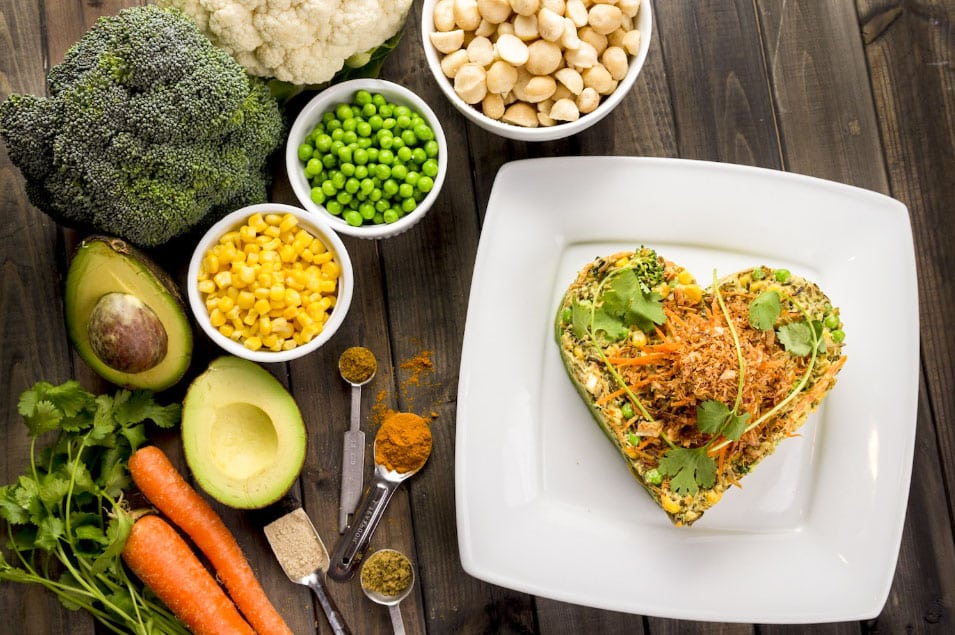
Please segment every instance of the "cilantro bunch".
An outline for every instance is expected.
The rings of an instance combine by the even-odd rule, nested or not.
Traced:
[[[112,395],[95,395],[84,390],[75,380],[56,386],[41,381],[20,395],[18,410],[31,435],[30,468],[13,483],[0,488],[0,516],[6,524],[8,556],[0,549],[0,581],[40,584],[57,595],[66,608],[86,610],[113,632],[156,633],[188,633],[181,623],[141,585],[127,576],[120,555],[138,512],[129,510],[122,493],[131,483],[127,467],[129,456],[146,441],[146,421],[167,429],[179,422],[180,404],[158,405],[149,391],[119,391]],[[48,434],[57,433],[51,443],[40,449],[40,438]]]

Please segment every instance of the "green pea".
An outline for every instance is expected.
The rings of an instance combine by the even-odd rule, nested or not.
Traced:
[[[752,270],[751,277],[754,280],[760,280],[764,278],[765,274],[762,267],[757,267]]]
[[[410,129],[402,130],[401,137],[402,141],[408,146],[414,146],[418,141],[418,140],[414,132]]]
[[[314,152],[314,148],[309,144],[304,143],[299,145],[297,152],[298,154],[299,160],[305,162],[309,160]]]
[[[385,129],[390,130],[396,127],[396,121],[393,117],[387,116],[383,119],[382,128]],[[384,113],[381,114],[384,116]]]
[[[382,213],[390,208],[390,203],[384,199],[376,201],[374,205],[377,212]]]
[[[328,111],[323,114],[322,119],[322,123],[327,126],[331,121],[335,119],[335,113],[332,111]]]
[[[433,159],[428,159],[422,163],[421,172],[425,175],[433,178],[438,174],[439,170],[439,165],[437,161]]]
[[[824,322],[825,327],[831,330],[836,329],[839,325],[840,322],[839,317],[834,314],[830,314],[825,317]]]
[[[424,145],[424,149],[428,157],[435,157],[438,155],[439,149],[438,143],[434,140],[427,140]]]
[[[845,339],[845,335],[844,331],[840,329],[836,329],[831,332],[831,335],[834,342],[838,343],[842,343]]]
[[[333,199],[328,201],[325,205],[326,210],[332,214],[338,216],[342,214],[344,207],[336,200]]]
[[[370,192],[368,197],[370,201],[376,202],[381,200],[383,194],[381,189],[375,186]]]
[[[435,136],[433,130],[427,125],[423,123],[419,123],[414,125],[413,130],[417,138],[423,141],[433,140]]]
[[[390,197],[398,193],[399,186],[396,180],[392,178],[389,178],[383,182],[382,187],[383,192],[386,197]]]
[[[417,201],[413,198],[406,198],[401,201],[401,209],[406,213],[413,211],[417,206]]]
[[[332,168],[336,166],[338,162],[337,156],[333,153],[329,153],[322,156],[321,162],[325,168]]]
[[[408,173],[408,169],[404,164],[396,162],[393,166],[392,164],[391,176],[396,179],[402,181],[405,179]]]
[[[621,406],[621,413],[625,419],[630,419],[635,415],[634,410],[632,404],[628,401]],[[571,311],[568,306],[568,311]]]
[[[326,129],[329,133],[334,130],[342,128],[342,122],[333,116],[331,120],[326,123]]]
[[[344,163],[340,165],[339,169],[346,177],[350,177],[354,175],[355,169],[355,165],[351,163]]]
[[[378,105],[378,111],[381,116],[386,119],[391,118],[394,112],[394,108],[391,104],[383,103]]]
[[[422,147],[415,147],[412,151],[412,161],[418,165],[422,165],[426,161],[427,157],[426,153]]]
[[[391,165],[394,161],[394,155],[392,151],[383,146],[378,155],[378,161],[380,164]]]
[[[316,204],[320,205],[324,203],[326,199],[326,197],[321,187],[313,187],[310,191],[310,199]]]
[[[367,121],[372,130],[376,132],[382,128],[383,119],[380,114],[377,113],[369,117]]]
[[[319,159],[311,158],[306,163],[304,171],[307,178],[310,178],[319,173],[323,168],[322,163]]]
[[[367,148],[368,156],[369,163],[373,163],[378,162],[379,156],[379,149],[373,146]]]
[[[372,95],[372,102],[376,107],[380,108],[387,103],[387,102],[383,95],[379,94],[380,93],[376,93]]]
[[[396,153],[397,158],[403,162],[406,163],[412,160],[413,156],[412,149],[406,146],[398,149]]]
[[[326,197],[332,197],[337,193],[337,189],[331,181],[327,179],[321,186],[322,191]]]
[[[387,136],[379,139],[378,143],[381,149],[390,149],[394,145],[396,138],[391,136]]]
[[[354,99],[355,103],[362,106],[370,104],[373,104],[373,99],[372,94],[368,91],[364,89],[359,89],[355,94]]]
[[[369,176],[369,171],[367,165],[361,164],[356,164],[354,176],[360,179],[364,179]]]
[[[344,206],[347,206],[353,199],[353,195],[345,190],[340,190],[336,195],[336,200]]]
[[[350,105],[345,103],[341,103],[336,106],[335,111],[335,115],[339,120],[343,121],[349,119],[353,117],[353,113],[352,109]]]
[[[359,137],[356,144],[357,147],[363,149],[368,149],[372,147],[373,141],[370,137]]]
[[[391,167],[387,164],[381,163],[377,165],[375,172],[375,176],[379,179],[383,181],[391,177]]]
[[[397,128],[403,131],[409,128],[411,124],[411,118],[407,115],[404,114],[395,116]]]
[[[398,105],[394,107],[394,113],[396,117],[403,116],[410,118],[411,114],[411,110],[407,107],[402,105]]]
[[[340,148],[337,154],[340,161],[345,162],[351,162],[353,159],[353,155],[352,151],[349,147],[345,146],[345,147]]]
[[[363,223],[363,219],[360,213],[356,210],[349,210],[343,215],[343,219],[351,226],[361,226]]]
[[[366,117],[370,117],[377,113],[377,107],[371,103],[367,103],[362,106],[361,111],[361,116]]]
[[[330,175],[330,181],[336,189],[342,189],[344,186],[346,181],[346,177],[341,171],[336,171]]]
[[[420,174],[414,171],[409,171],[404,179],[405,183],[410,185],[413,187],[416,185],[420,178]]]
[[[356,165],[365,165],[368,161],[368,154],[366,150],[360,148],[353,151],[353,160]]]
[[[774,272],[774,276],[776,281],[782,283],[788,282],[791,278],[791,274],[789,270],[785,269],[776,269]]]
[[[432,178],[426,175],[423,175],[418,178],[416,185],[417,189],[422,192],[427,193],[433,189],[434,183]]]
[[[368,203],[364,203],[359,206],[358,210],[364,220],[370,220],[374,217],[375,211],[374,205]]]
[[[368,178],[360,179],[359,188],[362,193],[367,195],[373,191],[374,187],[374,183],[372,179]]]
[[[406,183],[400,183],[398,190],[398,195],[403,199],[407,199],[412,197],[414,192],[413,186]]]
[[[653,485],[659,485],[663,482],[663,477],[657,468],[652,468],[644,473],[644,479],[649,483]]]
[[[393,223],[397,221],[399,217],[397,211],[389,208],[382,213],[382,218],[383,222],[388,224]]]
[[[357,144],[356,145],[357,148],[358,134],[353,130],[349,131],[345,131],[342,136],[342,141],[347,145]]]
[[[343,120],[342,125],[343,130],[347,132],[355,132],[358,122],[357,118],[352,117],[347,119]]]
[[[356,131],[359,137],[369,137],[372,133],[372,128],[371,124],[366,121],[360,121],[356,127]]]
[[[351,194],[354,194],[359,191],[360,185],[360,181],[353,177],[347,180],[344,187],[345,191]]]
[[[400,136],[394,136],[391,141],[391,145],[393,149],[397,150],[406,145],[404,139]]]

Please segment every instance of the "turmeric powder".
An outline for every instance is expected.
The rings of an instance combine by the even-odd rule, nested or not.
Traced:
[[[388,470],[404,473],[416,471],[424,464],[430,454],[432,446],[432,433],[426,420],[414,413],[396,412],[388,415],[382,423],[376,435],[375,444],[375,462],[382,465]]]

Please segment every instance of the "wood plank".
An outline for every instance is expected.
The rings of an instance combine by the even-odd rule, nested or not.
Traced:
[[[731,2],[683,2],[655,3],[656,17],[672,102],[679,155],[684,158],[718,161],[771,168],[781,168],[779,145],[768,88],[766,72],[760,57],[760,36],[752,2],[747,0],[735,0]]]
[[[4,210],[4,234],[0,244],[0,294],[4,307],[0,345],[0,375],[3,379],[2,456],[0,463],[0,484],[11,483],[28,468],[30,441],[15,406],[21,392],[40,380],[58,384],[72,377],[70,347],[65,336],[61,287],[62,245],[56,224],[30,204],[24,192],[24,183],[18,169],[11,164],[4,144],[0,150],[0,209]],[[44,95],[47,53],[43,47],[43,17],[36,3],[12,3],[0,7],[0,48],[4,53],[0,60],[0,100],[12,93]],[[8,625],[18,623],[35,632],[60,632],[93,633],[93,622],[90,616],[65,610],[53,594],[38,586],[0,582],[0,615],[5,616]],[[7,311],[16,306],[16,318]]]
[[[920,299],[921,350],[930,407],[942,456],[949,511],[955,509],[955,396],[950,388],[955,384],[955,334],[948,325],[950,312],[955,305],[955,289],[950,282],[954,261],[951,237],[955,231],[955,219],[951,212],[951,202],[955,197],[955,152],[955,106],[952,102],[955,84],[951,69],[955,52],[955,40],[952,36],[955,12],[951,2],[934,1],[898,7],[868,0],[858,0],[867,57],[889,171],[891,194],[909,206],[915,243]]]

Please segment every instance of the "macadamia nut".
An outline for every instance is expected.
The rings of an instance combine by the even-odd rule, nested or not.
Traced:
[[[477,0],[453,0],[453,13],[455,22],[458,27],[467,31],[475,31],[480,25],[481,19],[481,15],[478,9]]]
[[[483,19],[493,24],[499,24],[507,20],[511,13],[511,8],[508,0],[477,0],[478,9]]]
[[[541,39],[533,42],[528,46],[528,58],[525,64],[526,69],[533,75],[548,75],[557,70],[561,63],[562,59],[562,55],[560,47],[552,42]]]
[[[454,90],[466,104],[475,104],[481,101],[487,95],[486,72],[482,66],[472,63],[466,63],[457,72],[454,78]]]
[[[503,94],[510,92],[513,88],[518,78],[518,72],[516,68],[504,60],[496,60],[488,69],[486,75],[486,80],[488,91],[492,93]]]
[[[525,127],[530,127],[535,128],[539,126],[539,122],[537,116],[537,110],[529,104],[524,102],[516,102],[507,107],[501,119],[504,122]]]

